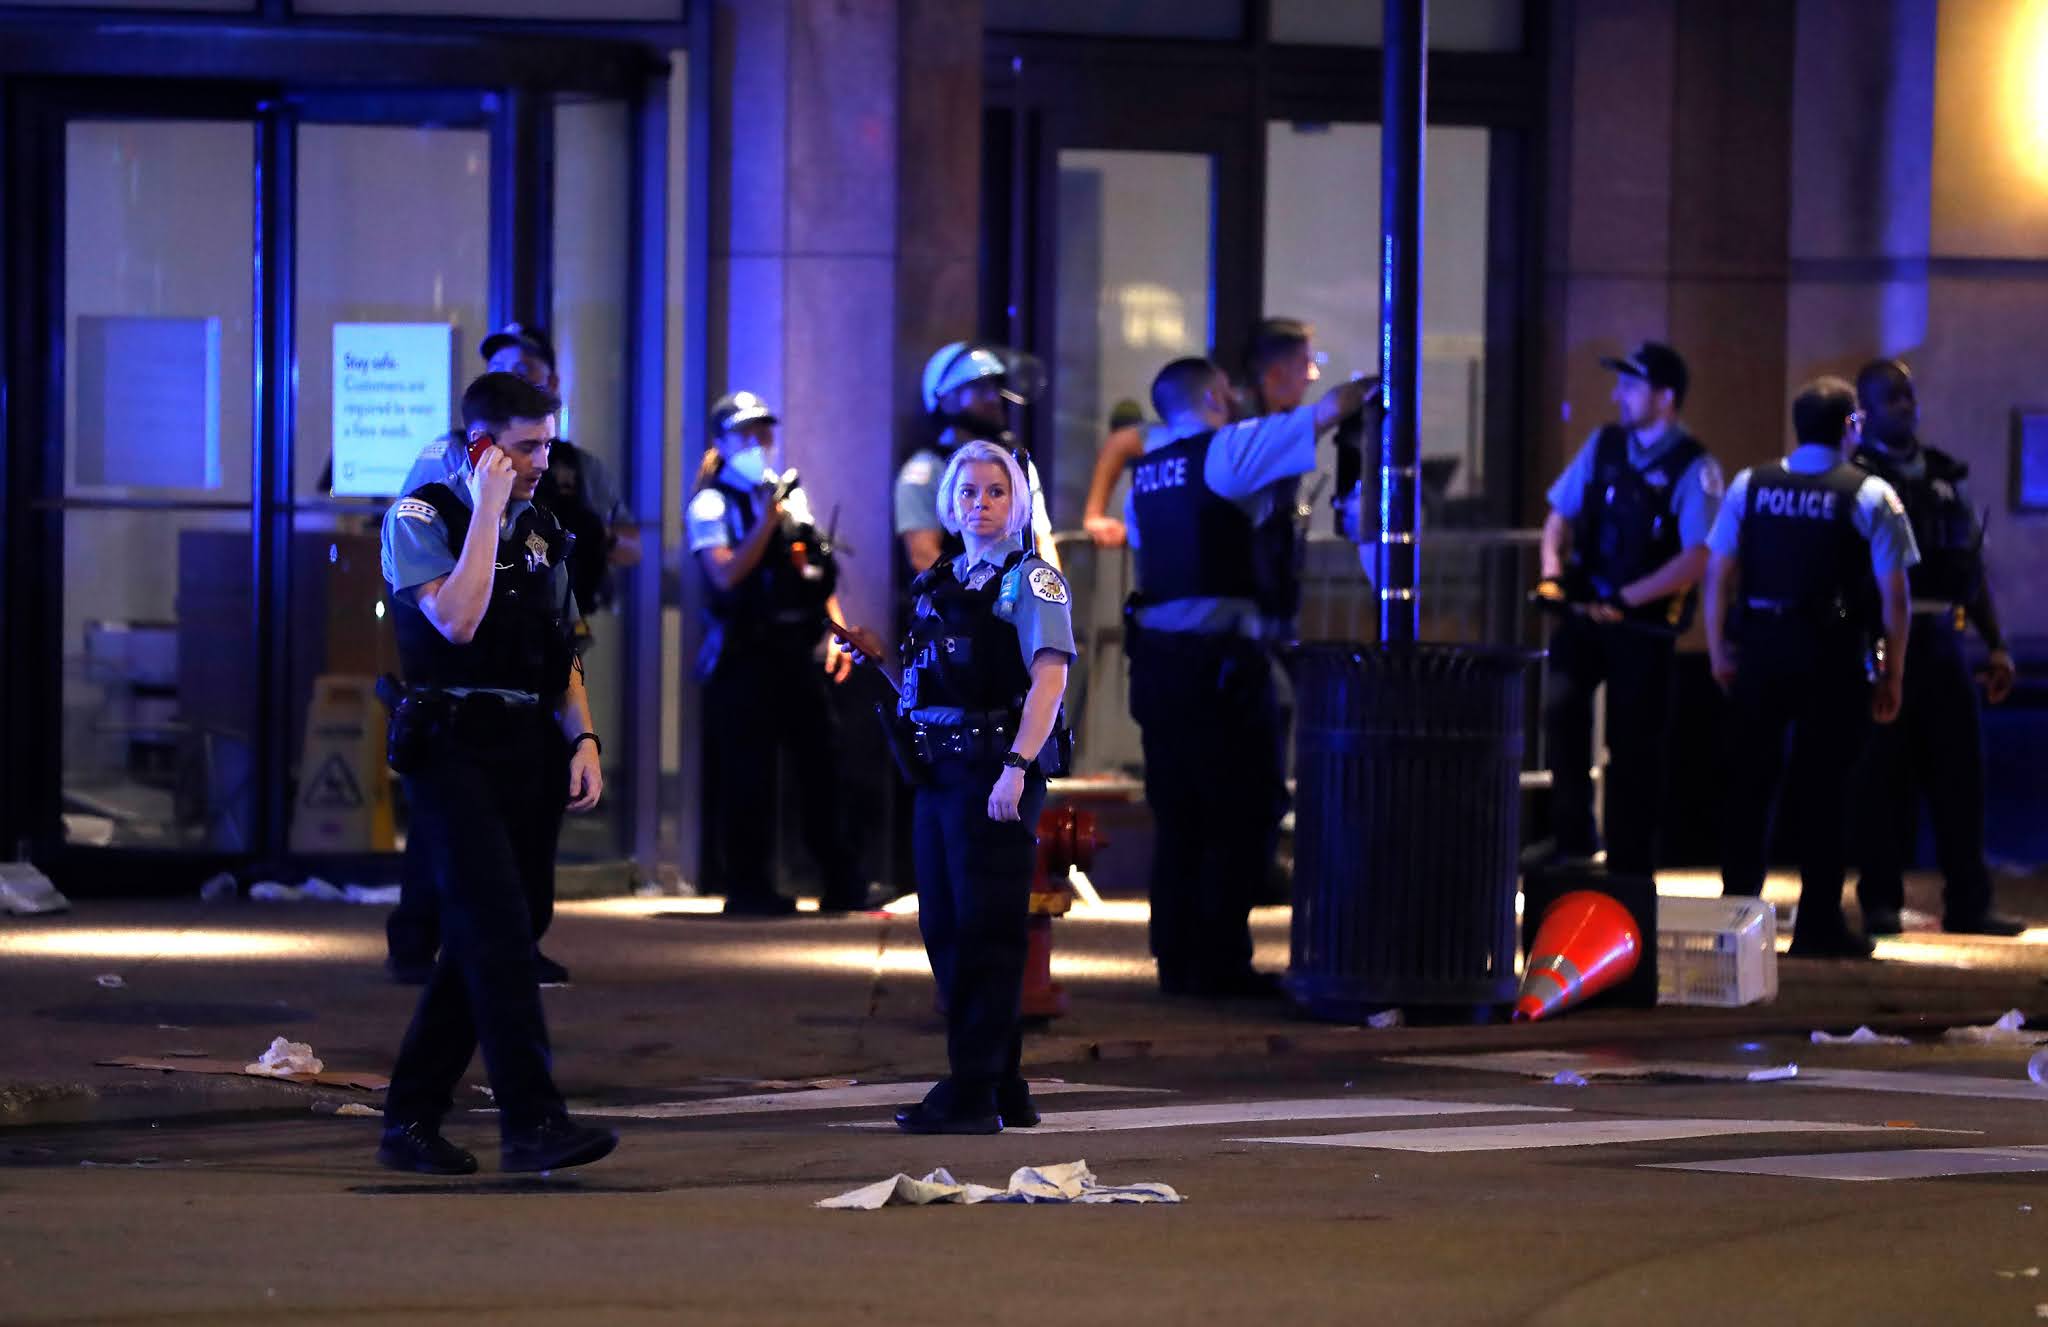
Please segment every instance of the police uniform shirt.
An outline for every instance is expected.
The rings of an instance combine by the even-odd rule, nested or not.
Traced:
[[[1705,541],[1723,502],[1723,472],[1712,456],[1704,453],[1679,476],[1671,503],[1678,520],[1680,548],[1691,549]],[[1547,492],[1548,505],[1566,521],[1576,520],[1583,508],[1585,495],[1593,478],[1599,431],[1594,432]],[[1639,472],[1656,464],[1681,438],[1682,430],[1668,425],[1647,442],[1639,432],[1630,432],[1627,450],[1628,464]]]
[[[749,525],[742,525],[742,513],[734,508],[727,493],[709,484],[692,497],[686,512],[686,535],[688,549],[694,554],[721,547],[736,547],[745,537],[746,528],[761,516],[761,498],[752,495],[753,483],[731,473],[728,465],[720,469],[715,483],[749,493],[748,510],[744,515]],[[784,514],[799,525],[816,525],[807,497],[802,487],[792,488],[782,504]]]
[[[1040,651],[1049,650],[1062,654],[1070,664],[1078,654],[1071,621],[1069,590],[1061,574],[1037,556],[1029,555],[1006,574],[1002,565],[1023,547],[1020,537],[1012,535],[998,541],[978,557],[971,553],[961,553],[950,563],[955,577],[969,589],[982,589],[993,576],[1004,576],[994,607],[995,616],[1015,627],[1021,658],[1028,672]],[[924,707],[911,710],[910,717],[919,722],[942,725],[961,722],[962,711],[953,707]]]
[[[449,548],[447,524],[435,508],[423,499],[409,496],[399,500],[384,515],[381,542],[381,561],[383,576],[394,597],[414,594],[420,586],[453,573],[458,556]],[[563,618],[572,624],[582,619],[571,589],[566,560],[556,562],[550,569],[551,592],[564,605]],[[444,482],[464,506],[473,508],[467,465],[451,477],[431,476],[426,482]],[[514,499],[507,503],[503,531],[511,530],[531,504],[528,500]],[[523,693],[507,693],[508,698],[531,699]]]
[[[1881,478],[1866,475],[1857,493],[1853,523],[1856,530],[1869,541],[1873,573],[1882,578],[1911,567],[1921,560],[1904,507],[1893,488]],[[1730,558],[1738,556],[1742,521],[1753,470],[1742,470],[1730,485],[1706,541],[1711,553]],[[1785,460],[1786,469],[1795,474],[1816,475],[1847,464],[1835,448],[1816,444],[1800,444]]]
[[[410,469],[400,490],[401,495],[410,494],[429,482],[446,482],[457,488],[456,478],[467,467],[467,441],[461,434],[450,434],[436,439],[423,448]],[[581,500],[610,527],[621,523],[627,516],[624,504],[602,460],[586,449],[578,448]]]
[[[1317,465],[1315,405],[1304,405],[1291,411],[1239,421],[1218,429],[1207,451],[1202,482],[1213,492],[1237,506],[1256,527],[1271,518],[1285,481],[1313,472]],[[1266,628],[1255,603],[1243,598],[1186,598],[1139,608],[1138,623],[1150,630],[1262,636]],[[1192,422],[1178,430],[1164,424],[1147,430],[1143,445],[1146,454],[1207,430]],[[1134,505],[1139,476],[1124,503],[1128,545],[1137,548],[1144,537]]]
[[[938,508],[938,488],[947,464],[947,458],[933,448],[923,448],[912,455],[900,469],[894,489],[894,531],[899,536],[918,530],[944,530]],[[1024,466],[1026,481],[1032,492],[1031,528],[1035,542],[1048,538],[1052,529],[1040,479],[1034,461],[1026,460]]]
[[[1887,464],[1897,470],[1904,479],[1916,483],[1924,480],[1927,473],[1926,448],[1917,444],[1909,455],[1884,449],[1873,444],[1873,448],[1883,455]],[[1966,515],[1965,540],[1980,545],[1984,537],[1979,510],[1970,498],[1967,479],[1959,479],[1950,484],[1955,501]],[[1915,599],[1912,610],[1917,613],[1948,614],[1954,607],[1948,600]]]

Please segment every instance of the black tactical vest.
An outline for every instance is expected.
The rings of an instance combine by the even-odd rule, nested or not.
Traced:
[[[1194,598],[1237,598],[1264,602],[1265,596],[1255,550],[1258,533],[1242,509],[1210,489],[1204,477],[1207,455],[1216,434],[1212,431],[1180,439],[1147,453],[1132,466],[1131,501],[1139,537],[1135,553],[1139,593],[1147,604]]]
[[[575,540],[569,556],[571,586],[581,609],[587,614],[609,603],[612,597],[609,551],[610,536],[605,517],[592,506],[582,452],[566,439],[556,439],[551,443],[549,467],[542,477],[534,501],[547,507]]]
[[[1639,470],[1629,462],[1629,432],[1618,425],[1607,425],[1596,437],[1592,472],[1572,534],[1571,573],[1586,584],[1594,598],[1610,599],[1627,585],[1657,570],[1682,551],[1675,497],[1678,484],[1689,467],[1705,453],[1702,444],[1683,432],[1649,467]],[[1627,618],[1683,630],[1690,622],[1696,599],[1694,590],[1623,610]]]
[[[1847,641],[1868,630],[1873,620],[1875,589],[1869,542],[1855,527],[1857,494],[1866,476],[1853,466],[1838,464],[1821,474],[1794,474],[1781,460],[1751,470],[1741,525],[1738,557],[1742,634],[1747,639],[1759,633],[1796,634]]]
[[[1922,560],[1908,571],[1912,597],[1968,606],[1975,601],[1982,587],[1981,539],[1976,520],[1956,488],[1968,474],[1968,466],[1933,448],[1923,447],[1924,465],[1921,477],[1907,478],[1897,460],[1882,449],[1867,444],[1856,449],[1854,464],[1890,483],[1903,502]]]
[[[1022,660],[1015,626],[994,614],[1004,578],[1029,556],[1021,550],[1011,554],[1000,569],[978,588],[970,588],[955,577],[952,558],[942,560],[913,583],[914,616],[902,652],[906,661],[902,711],[932,707],[956,707],[969,712],[1008,714],[1014,722],[1031,687],[1030,673]]]
[[[553,569],[569,555],[572,539],[545,507],[530,503],[498,545],[490,601],[474,636],[467,644],[452,643],[432,624],[411,594],[387,597],[405,682],[415,688],[470,688],[533,692],[548,701],[565,691],[573,658],[572,629],[554,585]],[[450,552],[459,559],[473,513],[448,486],[439,482],[426,484],[409,496],[431,504],[444,522]]]
[[[827,628],[827,602],[837,588],[837,565],[828,542],[810,524],[798,524],[785,517],[770,539],[756,568],[728,591],[709,587],[709,610],[735,634],[778,632],[804,636],[807,644],[814,644]],[[710,486],[721,494],[736,517],[742,540],[757,523],[750,492],[716,481]]]

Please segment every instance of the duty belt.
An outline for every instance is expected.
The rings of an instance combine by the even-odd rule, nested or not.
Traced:
[[[1910,600],[1909,609],[1911,616],[1942,621],[1959,631],[1965,630],[1967,622],[1966,610],[1963,605],[1945,600],[1915,599]]]
[[[912,752],[919,761],[932,765],[947,760],[997,759],[1010,748],[1014,735],[1011,727],[991,716],[984,720],[973,718],[959,724],[930,724],[909,720],[907,727]]]

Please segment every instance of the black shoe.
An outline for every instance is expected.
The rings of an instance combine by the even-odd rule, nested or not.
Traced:
[[[820,899],[818,912],[822,914],[840,914],[877,911],[901,896],[900,892],[883,885],[862,885],[857,893],[852,891],[827,893]]]
[[[612,1152],[619,1140],[616,1131],[606,1128],[578,1125],[565,1116],[553,1118],[530,1130],[504,1136],[501,1149],[501,1169],[507,1172],[546,1172],[588,1164],[601,1159]]]
[[[436,1175],[468,1175],[478,1171],[478,1161],[473,1154],[456,1146],[443,1137],[434,1126],[421,1121],[403,1125],[387,1125],[383,1130],[376,1156],[379,1164],[394,1170]]]
[[[745,918],[777,918],[791,916],[797,911],[796,901],[776,893],[763,896],[728,896],[723,906],[722,916]]]
[[[538,984],[543,987],[557,987],[569,985],[571,975],[564,966],[550,958],[536,949],[534,953],[534,966]]]
[[[1258,971],[1248,967],[1221,974],[1207,974],[1169,986],[1162,977],[1162,990],[1168,994],[1188,996],[1200,999],[1280,1000],[1287,998],[1280,974]]]
[[[1865,909],[1862,915],[1865,934],[1871,936],[1896,936],[1903,932],[1902,914],[1898,910],[1882,909]]]
[[[996,1105],[1003,1128],[1034,1128],[1042,1121],[1031,1095],[1027,1081],[1020,1077],[1005,1080],[997,1086]]]
[[[2016,919],[1989,914],[1966,921],[1943,920],[1942,929],[1945,933],[2007,937],[2017,937],[2029,929],[2027,924]]]
[[[905,1133],[921,1135],[993,1135],[1001,1132],[1005,1127],[1003,1118],[993,1110],[972,1114],[945,1114],[929,1109],[923,1102],[897,1110],[895,1117],[896,1125]]]
[[[1874,945],[1868,938],[1844,928],[1817,934],[1801,935],[1795,930],[1794,939],[1788,951],[1788,957],[1801,958],[1870,960],[1874,957]]]
[[[432,955],[423,960],[410,959],[391,954],[386,961],[387,972],[393,981],[399,984],[418,986],[426,985],[431,979],[435,964]]]

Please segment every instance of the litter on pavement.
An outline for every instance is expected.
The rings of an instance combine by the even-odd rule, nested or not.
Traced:
[[[37,915],[63,911],[69,908],[69,902],[46,876],[29,862],[13,861],[0,864],[0,910],[16,915]]]
[[[1813,1044],[1881,1045],[1888,1046],[1907,1046],[1911,1044],[1910,1038],[1895,1035],[1879,1034],[1866,1025],[1860,1025],[1847,1035],[1832,1034],[1822,1030],[1816,1030],[1811,1033],[1810,1039]]]
[[[402,888],[398,885],[370,886],[353,883],[339,886],[318,877],[310,877],[301,885],[289,885],[272,881],[257,882],[249,887],[248,898],[253,902],[330,902],[373,905],[396,905],[399,901]]]
[[[1101,1185],[1084,1160],[1056,1165],[1018,1168],[1003,1189],[962,1182],[942,1167],[917,1180],[903,1173],[816,1203],[816,1207],[839,1210],[869,1210],[906,1205],[1002,1203],[1105,1204],[1114,1203],[1178,1203],[1184,1200],[1172,1187],[1155,1181],[1116,1186]]]
[[[1990,1025],[1985,1025],[1948,1028],[1943,1035],[1943,1040],[1955,1044],[1978,1045],[2037,1045],[2048,1041],[2048,1031],[2029,1031],[2024,1029],[2025,1015],[2020,1009],[2011,1009]]]
[[[287,1076],[302,1074],[317,1075],[324,1071],[325,1063],[314,1054],[309,1044],[293,1042],[279,1035],[255,1062],[245,1065],[244,1072],[252,1075]]]

